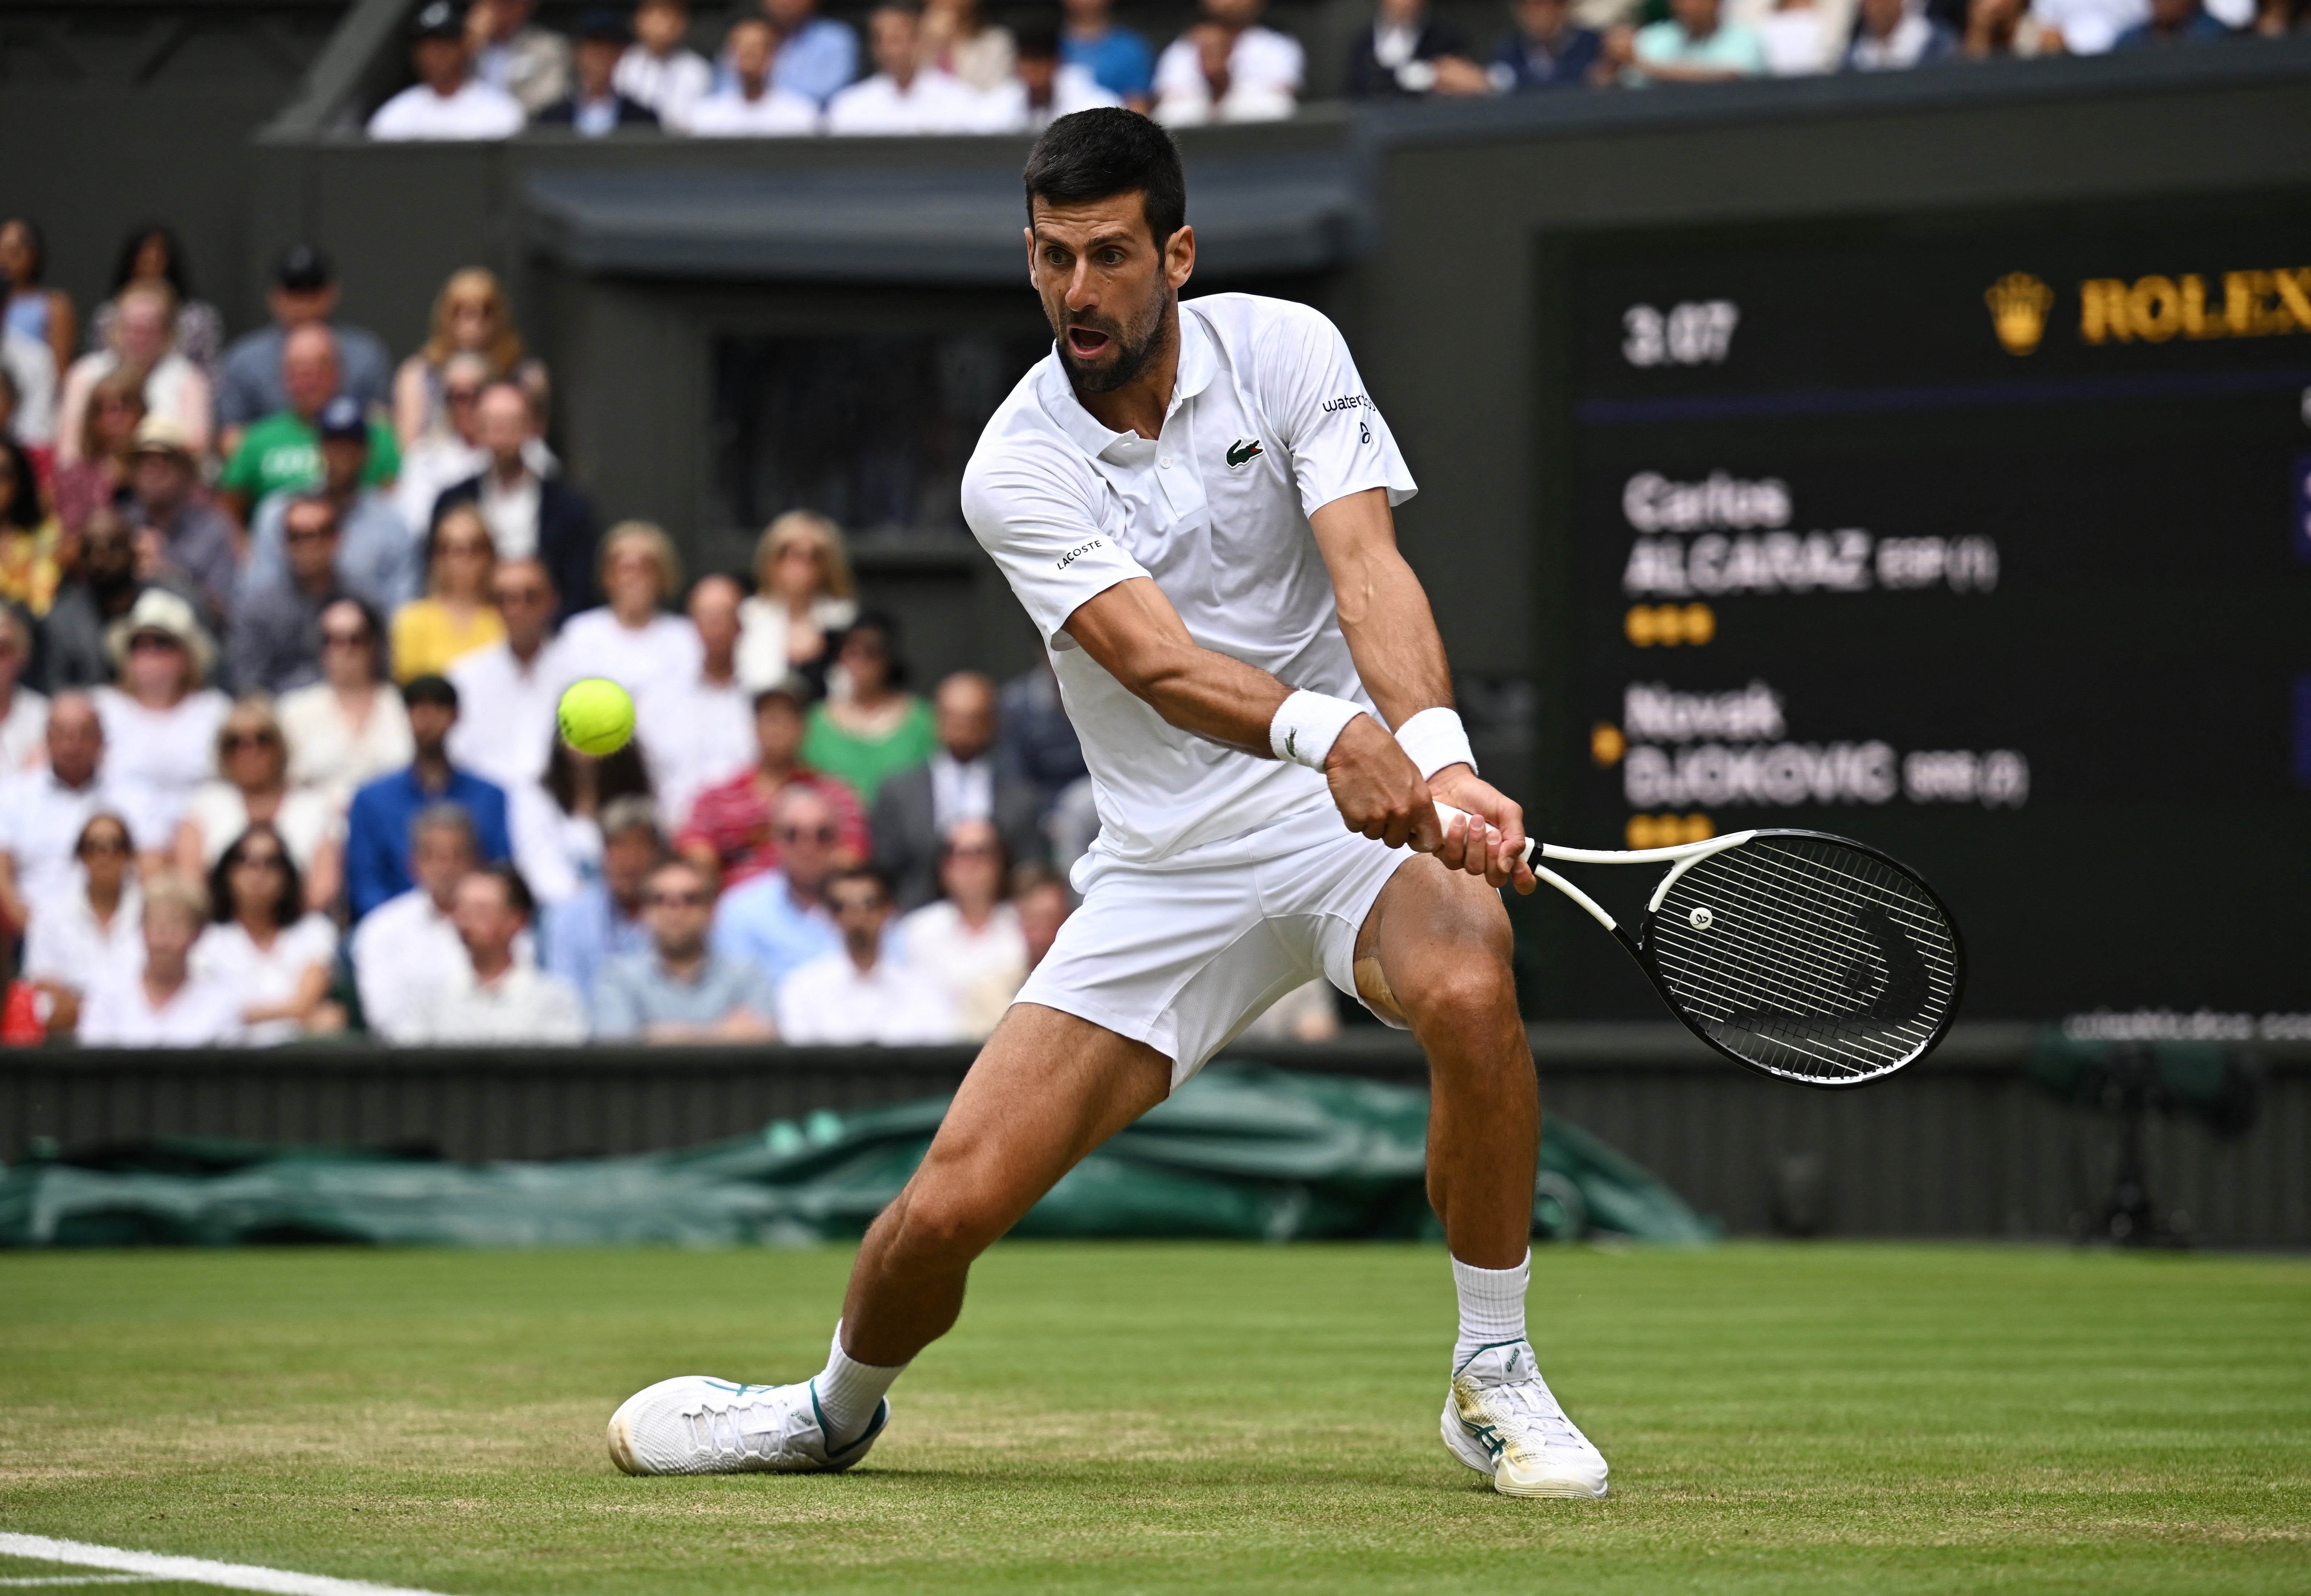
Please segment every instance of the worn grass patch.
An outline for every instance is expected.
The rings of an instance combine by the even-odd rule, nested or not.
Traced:
[[[422,1586],[443,1592],[1041,1591],[1796,1592],[2299,1592],[2311,1585],[2311,1266],[2298,1260],[1914,1246],[1543,1252],[1535,1260],[1534,1337],[1557,1390],[1615,1465],[1606,1504],[1509,1503],[1446,1456],[1435,1435],[1453,1312],[1443,1253],[1434,1248],[1029,1244],[1002,1246],[981,1268],[963,1324],[896,1388],[894,1426],[862,1469],[841,1478],[627,1480],[606,1461],[603,1421],[632,1389],[674,1372],[790,1380],[817,1368],[848,1261],[847,1252],[143,1252],[0,1256],[0,1529]],[[65,1572],[9,1563],[0,1579]]]

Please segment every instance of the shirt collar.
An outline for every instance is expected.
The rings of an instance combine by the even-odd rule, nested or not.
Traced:
[[[1112,431],[1084,406],[1069,383],[1056,345],[1044,366],[1040,390],[1044,408],[1074,444],[1095,458],[1110,458],[1111,449],[1135,445],[1153,446],[1151,440],[1140,439],[1136,432]],[[1183,305],[1179,315],[1181,346],[1179,366],[1166,419],[1208,387],[1217,371],[1219,358],[1199,316]]]

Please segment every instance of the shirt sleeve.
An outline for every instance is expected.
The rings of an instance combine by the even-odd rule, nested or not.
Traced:
[[[1082,481],[1073,481],[1051,445],[1052,458],[1040,459],[1032,441],[1000,448],[994,459],[974,461],[963,484],[964,518],[980,543],[996,562],[1044,640],[1060,647],[1066,622],[1078,607],[1114,584],[1149,574],[1104,528],[1097,506]]]
[[[1276,316],[1265,327],[1259,366],[1261,405],[1289,452],[1304,515],[1344,496],[1374,487],[1385,488],[1392,508],[1410,499],[1417,488],[1379,410],[1372,401],[1342,336],[1329,320],[1312,310]]]

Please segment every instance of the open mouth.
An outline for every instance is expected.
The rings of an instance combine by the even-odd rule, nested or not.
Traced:
[[[1110,334],[1081,326],[1072,326],[1067,329],[1066,341],[1070,352],[1080,359],[1094,359],[1102,353],[1112,342]]]

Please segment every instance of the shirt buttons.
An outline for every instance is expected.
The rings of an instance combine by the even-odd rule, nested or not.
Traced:
[[[1168,456],[1160,458],[1159,463],[1160,468],[1170,469],[1173,465],[1173,458]]]

